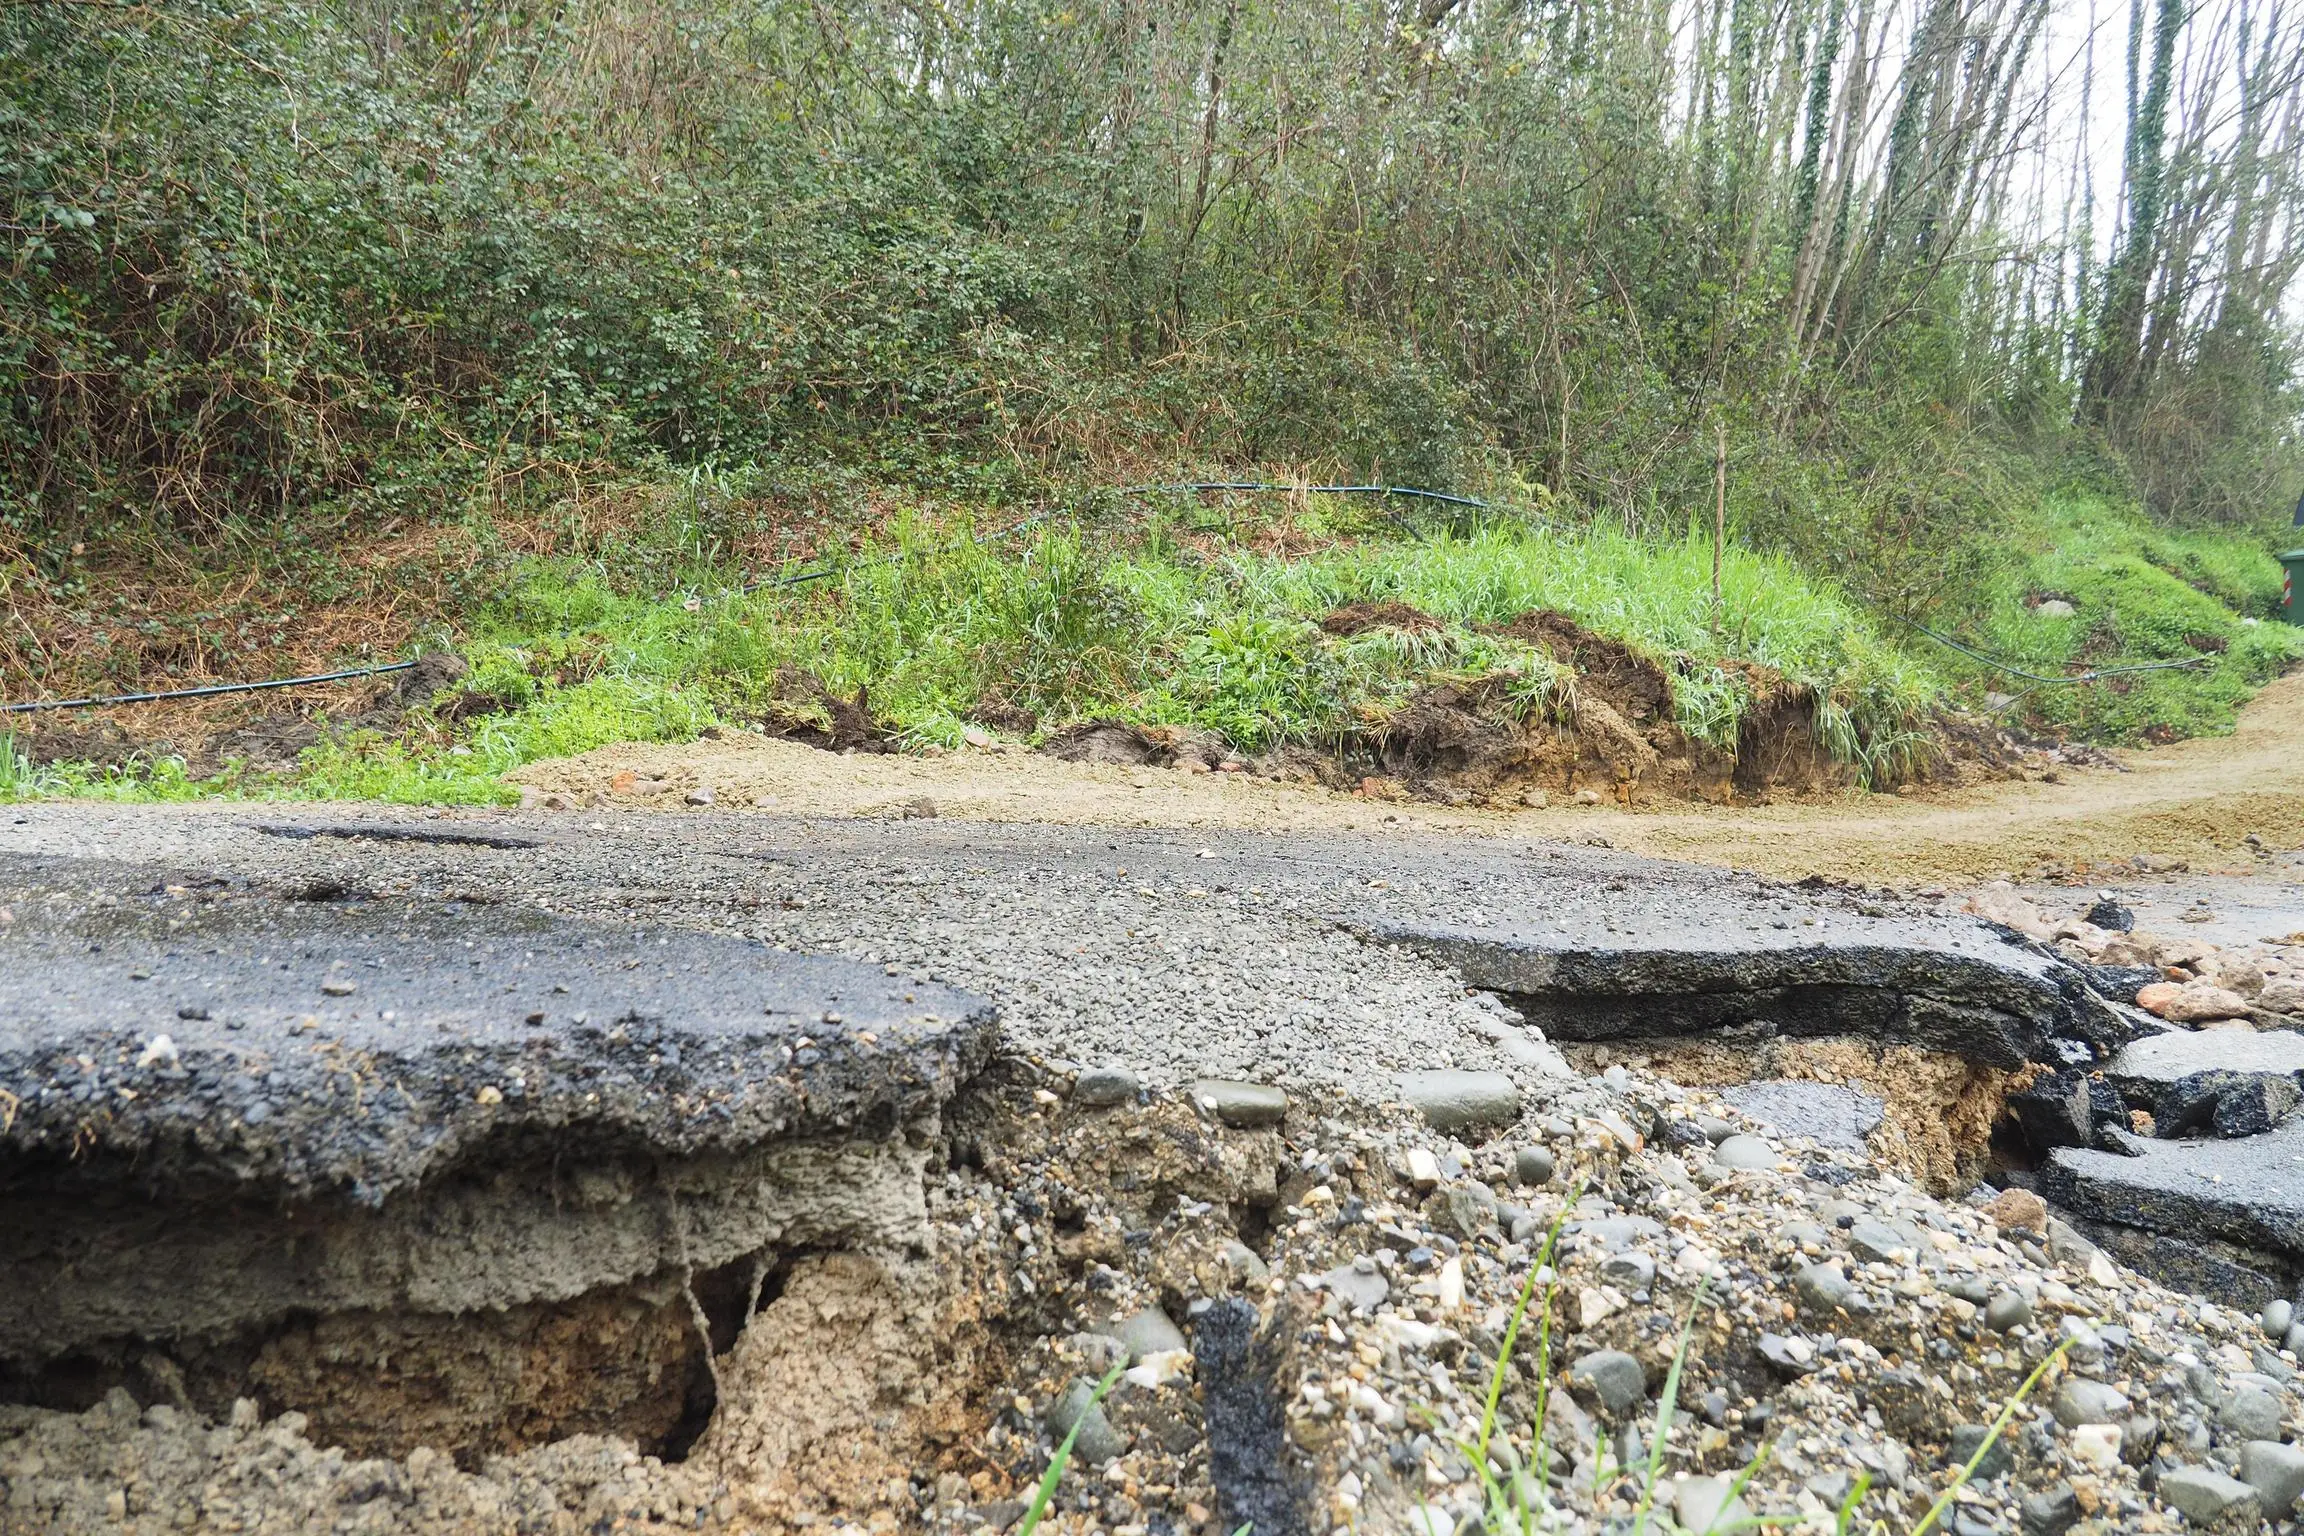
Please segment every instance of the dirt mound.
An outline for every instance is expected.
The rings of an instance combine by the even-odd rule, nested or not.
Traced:
[[[1847,765],[1835,762],[1824,747],[1816,728],[1816,700],[1813,692],[1757,667],[1746,669],[1754,697],[1738,724],[1738,747],[1731,781],[1736,792],[1753,798],[1777,789],[1811,790],[1844,787],[1851,778]]]
[[[1454,803],[1543,804],[1555,793],[1570,797],[1592,791],[1629,806],[1643,799],[1667,798],[1716,803],[1842,788],[1850,781],[1850,769],[1832,761],[1816,734],[1813,697],[1764,667],[1744,668],[1754,699],[1733,754],[1687,736],[1675,719],[1672,675],[1664,664],[1620,641],[1596,634],[1557,612],[1536,610],[1487,631],[1535,645],[1571,671],[1535,718],[1512,706],[1502,680],[1430,688],[1348,740],[1343,753],[1345,772],[1393,778],[1410,794]]]
[[[787,666],[777,673],[769,704],[754,721],[767,736],[797,741],[831,751],[888,751],[893,734],[873,713],[867,688],[859,686],[852,698],[842,698],[813,673]]]
[[[1391,628],[1413,633],[1440,631],[1446,627],[1441,621],[1407,604],[1396,602],[1347,604],[1332,611],[1319,621],[1322,631],[1337,637],[1350,637],[1372,629]]]
[[[1056,732],[1038,750],[1058,760],[1073,763],[1170,768],[1195,762],[1210,769],[1237,758],[1219,735],[1181,726],[1139,725],[1113,720],[1085,722]]]
[[[1596,695],[1632,725],[1642,729],[1671,718],[1673,692],[1663,667],[1620,641],[1600,636],[1553,610],[1531,610],[1494,631],[1536,645],[1576,671],[1579,695]]]

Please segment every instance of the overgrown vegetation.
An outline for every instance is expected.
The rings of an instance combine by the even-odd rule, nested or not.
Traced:
[[[1843,0],[1604,9],[1441,0],[1415,7],[970,0],[943,7],[781,0],[318,0],[39,4],[0,11],[0,671],[25,690],[204,677],[394,647],[428,624],[467,629],[516,704],[424,782],[461,795],[480,766],[597,738],[685,732],[799,667],[872,699],[917,741],[949,737],[991,677],[1042,720],[1117,709],[1220,728],[1248,749],[1323,736],[1434,676],[1512,674],[1541,709],[1542,669],[1479,626],[1544,606],[1675,659],[1680,721],[1700,740],[1732,739],[1747,659],[1814,686],[1836,753],[1876,756],[1964,662],[1903,649],[1916,618],[2045,666],[2223,650],[2208,684],[2189,674],[2025,697],[2036,719],[2121,737],[2216,727],[2285,652],[2201,605],[2261,600],[2262,567],[2221,551],[2259,535],[2304,484],[2293,312],[2304,124],[2297,17],[2233,0],[2140,13],[2123,94],[2108,44],[2056,52],[2046,0]],[[1483,491],[1513,525],[1293,559],[1287,545],[1193,560],[1111,536],[1093,487],[1249,466]],[[728,530],[731,510],[786,502],[843,496],[838,539],[902,557],[784,601],[657,612],[639,594],[787,552],[839,552],[823,527]],[[931,559],[881,505],[933,492],[993,519],[1064,504],[1088,531]],[[1440,634],[1322,639],[1307,621],[1351,596],[1408,601],[1448,621]],[[651,582],[589,530],[633,495],[679,503],[692,544],[641,539]],[[2128,131],[2116,190],[2060,124],[2125,104]],[[1702,547],[1718,496],[1734,548],[1717,630]],[[347,790],[410,782],[337,753],[312,782]],[[2080,615],[2035,625],[2029,601],[2054,588]]]

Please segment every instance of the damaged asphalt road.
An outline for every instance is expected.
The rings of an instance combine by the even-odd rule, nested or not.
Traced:
[[[1475,1346],[1497,1326],[1555,1187],[1585,1189],[1569,1262],[1594,1270],[1567,1299],[1586,1362],[1614,1350],[1645,1371],[1679,1303],[1653,1288],[1750,1250],[1724,1294],[1784,1387],[1727,1368],[1704,1395],[1709,1469],[1778,1397],[1790,1424],[1853,1422],[1815,1368],[1829,1348],[1886,1414],[1903,1377],[1879,1351],[1915,1348],[1899,1321],[1876,1342],[1860,1335],[1909,1301],[1970,1344],[1985,1304],[2008,1302],[1977,1276],[1904,1274],[1897,1266],[2057,1265],[2114,1290],[2130,1283],[2066,1228],[1996,1203],[1993,1222],[2027,1221],[2045,1250],[1937,1206],[1882,1140],[1911,1133],[1914,1113],[1982,1127],[2029,1064],[2093,1067],[2148,1024],[2101,999],[2102,978],[1922,899],[1657,863],[1600,849],[1407,836],[1158,833],[928,821],[27,807],[0,817],[0,1288],[29,1300],[0,1342],[18,1488],[69,1527],[108,1493],[91,1468],[126,1438],[208,1423],[262,1434],[307,1459],[313,1445],[381,1458],[430,1529],[572,1528],[636,1507],[684,1528],[809,1504],[845,1476],[812,1448],[871,1444],[843,1499],[946,1511],[955,1531],[1038,1470],[1041,1418],[1110,1354],[1090,1332],[1161,1307],[1190,1330],[1191,1350],[1151,1349],[1140,1395],[1115,1406],[1114,1444],[1146,1470],[1108,1508],[1176,1503],[1196,1531],[1418,1497],[1469,1472],[1412,1441],[1378,1444],[1431,1372],[1392,1354]],[[1819,1260],[1845,1234],[1893,1284],[1812,1342],[1775,1333],[1793,1313],[1770,1288],[1824,1281],[1775,1250]],[[255,1511],[285,1530],[304,1507],[266,1484],[234,1502],[206,1462],[155,1480],[154,1519]],[[1652,1052],[1698,1037],[1744,1082],[1726,1101],[1651,1084]],[[1324,1286],[1331,1327],[1229,1338],[1227,1293],[1301,1321]],[[827,1388],[920,1380],[950,1404],[892,1420]],[[1417,1082],[1504,1099],[1449,1121],[1401,1109]],[[331,1481],[333,1449],[290,1479],[313,1509],[371,1497]],[[964,1422],[970,1444],[1007,1459],[966,1477],[926,1473]],[[1793,1123],[1833,1095],[1838,1154],[1773,1139],[1820,1136]],[[1362,1334],[1345,1290],[1394,1297],[1381,1340]],[[1925,1474],[1901,1448],[1866,1463],[1920,1499]],[[1980,1373],[1958,1377],[1970,1419],[2010,1384]],[[1789,1179],[1781,1201],[1724,1205],[1717,1194]],[[1959,1428],[1915,1417],[1896,1431],[1914,1448]],[[1347,1356],[1387,1383],[1363,1395],[1337,1377]],[[1584,1252],[1589,1234],[1670,1252]],[[249,1466],[221,1428],[204,1454]],[[437,1445],[477,1475],[450,1483]],[[1196,1371],[1199,1409],[1167,1373]]]
[[[1020,1044],[1070,1060],[1126,1065],[1161,1087],[1209,1074],[1386,1097],[1399,1070],[1462,1066],[1537,1070],[1542,1058],[1498,1049],[1496,1011],[1466,1000],[1464,984],[1507,995],[1556,1040],[1632,1039],[1742,1029],[1793,1035],[1840,1034],[1962,1055],[2000,1067],[2103,1059],[2134,1034],[2134,1023],[2093,999],[2086,974],[1933,904],[1837,886],[1806,887],[1583,847],[1384,835],[1137,831],[937,821],[795,821],[757,816],[371,815],[360,822],[144,806],[93,818],[79,809],[25,808],[0,826],[0,852],[84,858],[215,875],[286,892],[469,899],[557,913],[710,929],[805,951],[840,953],[988,992]]]

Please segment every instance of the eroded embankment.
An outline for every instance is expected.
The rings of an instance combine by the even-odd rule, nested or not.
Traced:
[[[991,1052],[995,1017],[982,999],[843,962],[797,957],[706,935],[563,922],[467,902],[277,900],[229,883],[17,889],[0,940],[0,1246],[0,1394],[17,1402],[83,1408],[115,1386],[223,1418],[240,1398],[303,1413],[316,1436],[360,1454],[446,1448],[468,1464],[580,1433],[614,1433],[654,1451],[680,1451],[710,1413],[714,1381],[703,1337],[721,1338],[807,1254],[910,1254],[927,1243],[922,1172],[946,1102]]]

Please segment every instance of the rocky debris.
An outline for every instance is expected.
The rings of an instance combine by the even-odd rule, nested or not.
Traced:
[[[2056,1150],[2039,1172],[2041,1191],[2058,1204],[2089,1220],[2151,1233],[2150,1241],[2117,1250],[2123,1259],[2175,1277],[2190,1288],[2258,1308],[2271,1296],[2294,1294],[2304,1242],[2304,1190],[2292,1173],[2304,1155],[2304,1122],[2292,1120],[2266,1134],[2235,1140],[2135,1141],[2126,1155],[2068,1148]],[[2101,1241],[2106,1228],[2091,1229]]]
[[[793,1517],[956,1533],[1011,1526],[1053,1446],[1047,1408],[1120,1358],[1093,1325],[1158,1309],[1192,1342],[1191,1360],[1118,1386],[1102,1409],[1126,1450],[1065,1478],[1052,1519],[1061,1528],[1230,1530],[1253,1507],[1258,1529],[1452,1530],[1483,1504],[1470,1456],[1514,1305],[1556,1220],[1565,1238],[1530,1308],[1550,1318],[1553,1367],[1541,1453],[1530,1328],[1503,1375],[1489,1474],[1552,1500],[1563,1533],[1628,1529],[1641,1490],[1615,1469],[1640,1456],[1650,1413],[1607,1424],[1567,1387],[1572,1362],[1613,1349],[1659,1383],[1693,1308],[1680,1409],[1666,1425],[1666,1487],[1722,1486],[1766,1449],[1742,1502],[1759,1516],[1823,1525],[1861,1473],[1872,1481],[1859,1515],[1908,1525],[1947,1482],[1960,1428],[1987,1424],[2077,1319],[2089,1332],[2010,1423],[2010,1466],[1955,1500],[1953,1531],[2003,1530],[2031,1498],[2053,1515],[2061,1486],[2101,1532],[2171,1530],[2179,1514],[2157,1491],[2188,1466],[2228,1476],[2247,1454],[2222,1408],[2256,1389],[2296,1419],[2295,1363],[2264,1337],[2260,1292],[2243,1313],[2124,1274],[2055,1221],[2044,1231],[1998,1223],[1977,1201],[1939,1201],[1865,1155],[1762,1129],[1717,1095],[1620,1069],[1594,1080],[1521,1075],[1521,1118],[1489,1140],[1458,1139],[1377,1101],[1430,1038],[1485,1050],[1471,1004],[1414,959],[1271,920],[1244,887],[1284,877],[1241,856],[1221,909],[1211,863],[1096,834],[1097,881],[1041,861],[990,899],[960,875],[829,851],[837,876],[780,847],[744,863],[670,865],[663,902],[703,920],[966,980],[990,975],[1015,1002],[1020,1050],[955,1099],[921,1153],[933,1259],[884,1261],[881,1280],[804,1258],[776,1278],[720,1363],[719,1404],[683,1462],[659,1462],[613,1436],[574,1437],[461,1471],[438,1455],[363,1459],[314,1446],[309,1423],[193,1411],[164,1428],[131,1400],[69,1413],[0,1409],[0,1470],[35,1530],[102,1528],[116,1494],[133,1529],[394,1530],[784,1529]],[[1286,1075],[1347,1091],[1289,1093],[1277,1123],[1243,1129],[1202,1113],[1181,1085],[1203,1076],[1287,1086]],[[1173,962],[1155,989],[1128,992],[1105,939],[1148,926]],[[2125,1420],[2065,1428],[2051,1408],[2066,1379],[2097,1380],[2129,1401]],[[629,912],[639,904],[571,854],[562,874],[517,890]],[[1145,1091],[1088,1112],[1068,1099],[1084,1060],[1126,1062]],[[1796,1277],[1817,1264],[1837,1265],[1850,1287],[1828,1320],[1805,1308]],[[1263,1011],[1247,1012],[1212,980],[1276,953],[1291,976],[1246,970]],[[1324,1283],[1366,1259],[1387,1288],[1371,1309]],[[430,881],[488,850],[398,850]],[[1294,1009],[1333,1010],[1344,1023],[1270,1044]],[[1013,856],[979,827],[949,863],[971,867]],[[1722,1168],[1713,1149],[1741,1135],[1760,1140],[1754,1167]],[[1553,1161],[1548,1183],[1519,1182],[1520,1153],[1541,1146]],[[1077,879],[1091,917],[1034,905]],[[690,872],[757,899],[685,895]],[[2276,1141],[2286,1129],[2243,1142],[2145,1142],[2167,1152]],[[1981,1326],[2002,1294],[2024,1304],[2000,1332]],[[311,874],[311,848],[298,843],[279,868]]]
[[[2005,942],[1981,925],[1940,917],[1864,918],[1825,912],[1804,917],[1799,927],[1757,921],[1752,913],[1696,910],[1654,915],[1636,933],[1497,922],[1480,928],[1433,921],[1370,921],[1360,926],[1370,937],[1411,949],[1455,970],[1470,985],[1499,993],[1553,1041],[1608,1041],[1711,1036],[1760,1026],[1789,1038],[1838,1037],[1941,1051],[2007,1070],[2056,1057],[2059,1036],[2078,1042],[2083,1059],[2130,1039],[2136,1031],[2095,995],[2081,972],[2052,954]]]
[[[2047,1149],[2062,1146],[2104,1146],[2117,1151],[2116,1137],[2130,1128],[2126,1108],[2117,1091],[2099,1073],[2070,1069],[2044,1073],[2009,1095],[2006,1102],[2034,1149]]]
[[[2161,1090],[2196,1074],[2206,1072],[2276,1076],[2293,1080],[2304,1071],[2304,1034],[2274,1030],[2258,1032],[2242,1031],[2173,1032],[2139,1040],[2122,1049],[2104,1068],[2104,1076],[2131,1099],[2150,1103]]]
[[[721,1358],[721,1405],[683,1462],[663,1462],[601,1437],[560,1441],[465,1472],[431,1451],[368,1461],[319,1448],[297,1417],[237,1424],[119,1397],[78,1414],[0,1408],[0,1468],[33,1529],[86,1529],[125,1485],[129,1530],[575,1531],[640,1519],[706,1531],[788,1528],[796,1514],[959,1535],[1013,1522],[1056,1441],[1077,1424],[1076,1457],[1050,1518],[1100,1528],[1452,1530],[1483,1507],[1483,1483],[1462,1448],[1477,1440],[1509,1317],[1553,1221],[1564,1235],[1532,1306],[1551,1311],[1554,1379],[1538,1458],[1532,1345],[1523,1331],[1496,1401],[1490,1476],[1553,1509],[1553,1528],[1578,1535],[1623,1527],[1637,1505],[1654,1394],[1695,1307],[1660,1497],[1687,1528],[1728,1517],[1829,1524],[1860,1473],[1872,1483],[1858,1516],[1908,1523],[1979,1449],[2002,1405],[2059,1340],[2074,1341],[2065,1367],[1992,1446],[1956,1503],[1953,1529],[2149,1531],[2271,1504],[2290,1446],[2262,1448],[2263,1397],[2294,1419],[2297,1381],[2258,1369],[2265,1319],[2197,1302],[1999,1226],[1981,1201],[1939,1202],[1848,1150],[1795,1139],[1707,1190],[1694,1177],[1746,1119],[1718,1098],[1632,1074],[1560,1085],[1495,1141],[1457,1141],[1413,1115],[1328,1106],[1245,1129],[1205,1117],[1188,1094],[1152,1094],[1078,1114],[1058,1090],[1074,1079],[1009,1060],[956,1099],[925,1181],[934,1259],[890,1270],[893,1286],[833,1292],[800,1270]],[[930,1399],[919,1411],[857,1395],[853,1427],[779,1436],[773,1427],[847,1381],[915,1381]],[[1443,1197],[1478,1186],[1519,1190],[1523,1215],[1462,1230]],[[1556,1160],[1549,1185],[1514,1184],[1519,1152],[1541,1144]],[[825,1330],[859,1311],[890,1320],[851,1335],[867,1354],[842,1354]],[[1979,1296],[2023,1297],[2027,1315],[1986,1331]],[[1092,1411],[1092,1382],[1125,1361],[1139,1362]],[[785,1315],[812,1320],[763,1353]],[[1731,1507],[1734,1480],[1765,1449],[1765,1459]],[[1262,1212],[1254,1248],[1238,1236],[1249,1211]]]
[[[2165,1086],[2154,1101],[2153,1117],[2156,1136],[2175,1137],[2206,1129],[2219,1137],[2234,1138],[2266,1134],[2298,1108],[2299,1090],[2295,1077],[2213,1070],[2193,1073]]]

